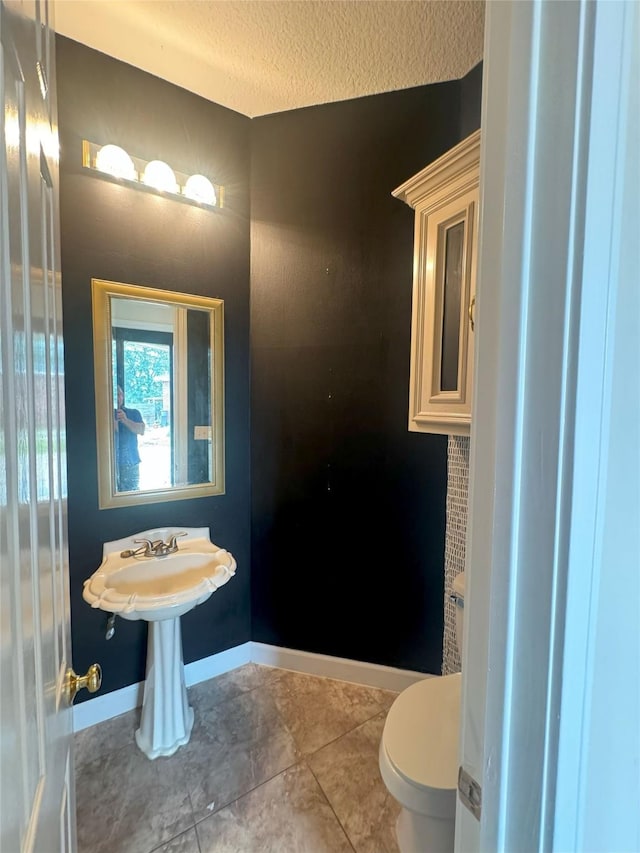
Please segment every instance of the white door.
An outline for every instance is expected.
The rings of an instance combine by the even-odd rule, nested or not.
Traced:
[[[0,619],[1,753],[0,757],[1,849],[4,853],[35,851],[46,853],[75,849],[74,791],[71,758],[71,710],[65,694],[65,676],[71,659],[68,581],[66,474],[58,193],[58,142],[55,85],[55,48],[46,4],[35,2],[1,2],[0,7],[1,64],[0,86],[3,96],[2,139],[0,173],[0,447]]]
[[[574,850],[613,851],[640,850],[640,797],[638,521],[640,463],[638,425],[639,256],[638,89],[640,7],[637,3],[579,2],[497,2],[487,4],[482,125],[481,208],[474,405],[472,439],[461,746],[461,767],[482,789],[479,819],[459,802],[456,819],[456,851]]]

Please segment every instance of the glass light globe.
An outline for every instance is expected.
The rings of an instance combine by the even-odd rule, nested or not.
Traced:
[[[184,188],[184,195],[192,200],[209,205],[215,206],[216,202],[216,195],[214,187],[210,180],[200,174],[194,174],[189,177]]]
[[[123,148],[113,144],[107,144],[98,151],[96,158],[96,168],[101,171],[118,178],[124,178],[130,180],[136,180],[136,175],[135,168],[132,159]]]
[[[142,179],[145,184],[158,190],[175,193],[179,192],[175,174],[168,164],[159,160],[153,160],[146,165]]]

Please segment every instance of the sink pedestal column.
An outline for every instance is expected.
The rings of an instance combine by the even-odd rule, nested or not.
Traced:
[[[195,713],[188,703],[184,674],[181,635],[180,617],[147,623],[149,629],[145,686],[140,726],[135,735],[138,746],[150,759],[172,755],[181,746],[189,741]]]

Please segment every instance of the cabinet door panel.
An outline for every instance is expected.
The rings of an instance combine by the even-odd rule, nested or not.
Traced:
[[[408,428],[413,431],[459,435],[470,435],[473,374],[473,321],[471,313],[475,300],[475,290],[479,200],[480,131],[478,130],[396,189],[392,195],[405,201],[415,212],[414,263],[411,356]]]
[[[441,362],[439,387],[441,391],[459,391],[459,363],[461,319],[461,306],[463,298],[465,239],[465,220],[441,228],[443,245],[442,280],[438,285],[442,291]]]
[[[469,308],[473,294],[475,274],[475,240],[478,203],[478,192],[477,187],[438,207],[419,207],[416,211],[420,224],[421,243],[427,250],[418,252],[413,298],[413,312],[410,408],[409,430],[439,432],[451,434],[468,434],[471,411],[473,335],[469,321]]]

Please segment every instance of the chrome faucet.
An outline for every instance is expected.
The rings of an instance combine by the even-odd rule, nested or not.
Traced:
[[[160,539],[153,541],[149,539],[135,539],[133,543],[141,546],[136,549],[126,549],[121,552],[120,557],[125,558],[138,556],[149,557],[157,556],[160,557],[175,553],[178,549],[177,542],[177,538],[186,536],[188,532],[182,532],[171,535],[167,543]]]
[[[158,540],[152,543],[151,547],[153,556],[165,556],[174,553],[178,550],[177,542],[177,538],[186,536],[187,532],[182,532],[171,535],[168,542],[164,542],[163,540]]]

